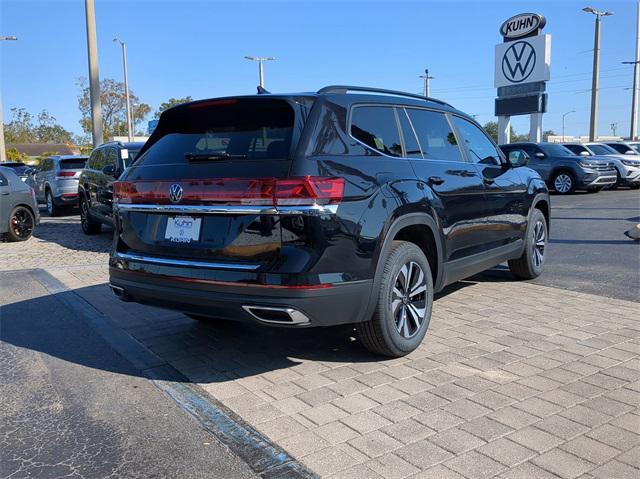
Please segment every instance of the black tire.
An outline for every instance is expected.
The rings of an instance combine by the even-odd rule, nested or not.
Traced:
[[[526,280],[533,279],[539,276],[543,271],[546,258],[546,253],[548,242],[548,229],[547,222],[542,212],[538,209],[534,209],[527,229],[524,251],[521,257],[517,259],[508,261],[508,264],[511,272],[516,278]]]
[[[80,196],[79,202],[80,210],[80,214],[81,226],[84,234],[89,235],[95,235],[100,233],[102,224],[92,219],[88,210],[88,206],[86,200],[84,196]]]
[[[55,204],[51,191],[51,190],[47,189],[45,193],[45,198],[46,208],[48,213],[51,217],[55,217],[60,216],[62,212],[62,208]]]
[[[31,238],[35,224],[35,218],[33,212],[28,208],[24,206],[16,206],[11,212],[9,219],[8,229],[6,237],[8,241],[15,242],[25,241]]]
[[[552,181],[552,185],[555,191],[559,194],[570,194],[574,193],[576,186],[576,182],[575,177],[572,173],[568,171],[563,170],[554,174]]]
[[[632,189],[640,189],[640,183],[635,183],[628,186]]]
[[[415,350],[423,340],[430,322],[433,299],[433,282],[429,262],[420,248],[411,242],[394,241],[391,250],[384,262],[376,307],[372,319],[356,325],[360,341],[370,352],[390,357],[401,357]],[[411,291],[418,292],[411,295]]]

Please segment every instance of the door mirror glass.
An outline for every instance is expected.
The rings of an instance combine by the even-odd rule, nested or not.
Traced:
[[[537,152],[536,154],[535,152],[535,157],[541,159],[545,158],[546,156],[545,154],[541,152]]]
[[[525,166],[528,164],[529,157],[525,151],[521,150],[513,150],[509,152],[508,158],[508,162],[511,166],[515,168]]]
[[[579,154],[581,156],[590,156],[589,152],[585,151],[581,151]]]
[[[116,169],[114,165],[112,164],[107,164],[102,170],[103,173],[109,176],[111,176],[115,177],[116,175]]]

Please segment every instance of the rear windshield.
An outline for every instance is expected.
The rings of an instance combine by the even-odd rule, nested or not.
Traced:
[[[75,169],[84,169],[86,162],[86,158],[76,158],[72,159],[64,159],[60,161],[60,169],[66,169],[64,170]]]
[[[161,119],[158,129],[162,136],[136,160],[136,166],[201,161],[230,159],[235,161],[269,159],[287,159],[290,149],[295,115],[291,106],[283,100],[264,99],[224,99],[204,102],[177,108]]]

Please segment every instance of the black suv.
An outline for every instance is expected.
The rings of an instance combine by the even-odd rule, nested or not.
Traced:
[[[504,153],[508,154],[513,151],[525,151],[530,158],[529,166],[540,174],[543,179],[559,194],[572,194],[577,189],[583,189],[589,191],[596,192],[607,186],[611,186],[616,183],[617,175],[613,162],[600,158],[587,158],[579,156],[564,146],[554,143],[541,143],[524,142],[499,145]]]
[[[93,150],[84,168],[80,173],[78,181],[78,200],[80,208],[81,225],[84,233],[88,235],[98,234],[101,230],[101,224],[113,225],[112,203],[113,199],[113,184],[116,180],[133,162],[144,143],[140,142],[118,142],[114,141],[102,144]]]
[[[542,272],[547,244],[550,205],[547,187],[536,172],[526,167],[526,154],[515,152],[507,159],[473,119],[442,101],[405,93],[359,87],[331,86],[314,93],[280,95],[266,94],[195,101],[166,110],[135,162],[115,185],[116,232],[110,258],[110,281],[113,292],[122,299],[180,310],[197,319],[224,318],[295,327],[355,324],[364,346],[386,356],[402,356],[414,350],[421,343],[430,322],[433,294],[453,282],[506,261],[517,278],[534,278]]]

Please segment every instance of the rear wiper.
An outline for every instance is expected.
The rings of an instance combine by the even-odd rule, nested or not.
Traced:
[[[188,160],[213,160],[240,159],[246,159],[247,155],[237,154],[230,154],[226,153],[222,154],[202,153],[190,153],[188,152],[183,155]]]

